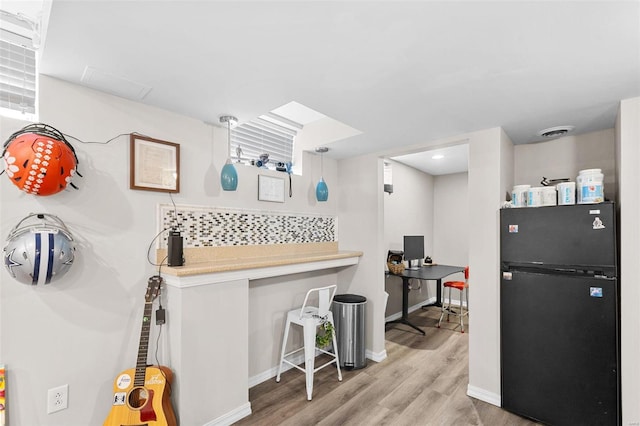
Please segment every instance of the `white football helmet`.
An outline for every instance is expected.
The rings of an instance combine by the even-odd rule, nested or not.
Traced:
[[[5,266],[13,278],[24,284],[37,285],[46,285],[61,278],[68,270],[73,263],[75,251],[75,241],[63,222],[57,216],[43,213],[29,215],[21,220],[13,229],[7,238],[7,243],[3,250]]]

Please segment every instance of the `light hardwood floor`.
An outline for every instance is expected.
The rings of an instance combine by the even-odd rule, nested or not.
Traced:
[[[343,381],[339,383],[335,368],[327,367],[315,373],[313,401],[306,401],[304,374],[294,369],[283,373],[280,384],[271,379],[251,388],[249,394],[253,414],[241,420],[235,425],[276,425],[291,426],[320,425],[353,425],[362,426],[377,425],[408,426],[431,425],[492,425],[526,426],[536,424],[492,405],[467,396],[468,372],[468,343],[469,327],[461,334],[455,323],[444,323],[441,329],[436,328],[439,311],[436,307],[417,311],[410,315],[411,321],[427,333],[423,336],[405,325],[395,324],[387,327],[386,336],[387,359],[380,363],[368,360],[367,368],[343,372]]]

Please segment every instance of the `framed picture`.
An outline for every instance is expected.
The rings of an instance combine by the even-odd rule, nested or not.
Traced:
[[[130,189],[156,191],[177,193],[180,189],[180,145],[175,143],[168,142],[134,134],[130,135]]]
[[[285,182],[284,178],[262,175],[258,175],[258,201],[265,201],[284,203],[285,197]]]

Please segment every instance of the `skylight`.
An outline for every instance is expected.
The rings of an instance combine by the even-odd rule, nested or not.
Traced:
[[[244,123],[232,129],[231,142],[231,154],[236,153],[235,157],[242,162],[255,164],[259,160],[261,165],[271,168],[283,168],[286,163],[294,163],[294,148],[295,138],[305,125],[326,117],[322,114],[296,102],[290,102],[252,120]],[[262,164],[266,160],[266,164]]]

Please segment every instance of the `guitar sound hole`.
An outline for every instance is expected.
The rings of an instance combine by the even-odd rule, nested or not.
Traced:
[[[149,398],[148,390],[143,387],[136,387],[129,393],[128,402],[129,406],[135,409],[139,409],[144,406]]]

